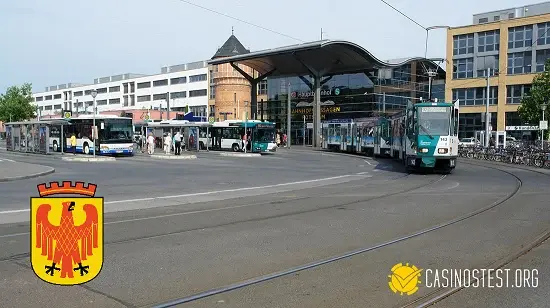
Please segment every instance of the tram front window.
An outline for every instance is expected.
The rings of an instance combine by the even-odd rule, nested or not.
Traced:
[[[418,111],[418,115],[419,133],[421,135],[435,136],[448,135],[450,128],[450,116],[451,116],[449,107],[420,107]]]

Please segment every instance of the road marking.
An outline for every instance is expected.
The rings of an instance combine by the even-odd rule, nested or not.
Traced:
[[[16,162],[13,160],[5,158],[1,158],[0,161],[1,163],[1,161],[12,162]]]
[[[367,160],[364,160],[368,165],[372,166],[374,165]]]
[[[134,202],[149,201],[165,199],[183,198],[188,197],[201,196],[214,194],[235,192],[270,188],[310,183],[332,180],[350,177],[355,177],[359,174],[349,174],[351,175],[346,175],[317,179],[300,181],[268,185],[252,187],[248,187],[240,188],[206,192],[185,194],[176,195],[145,198],[131,199],[110,201],[104,202],[105,205],[110,204],[127,203]],[[30,212],[30,209],[21,209],[19,210],[14,210],[0,211],[0,215],[3,214],[10,214],[26,212]]]

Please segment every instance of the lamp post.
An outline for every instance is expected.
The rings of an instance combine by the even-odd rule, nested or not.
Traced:
[[[547,104],[543,104],[539,107],[541,107],[542,113],[542,120],[540,124],[539,124],[541,132],[541,145],[543,152],[544,150],[544,130],[543,125],[545,122],[545,111],[547,107]]]
[[[244,102],[245,108],[245,115],[244,132],[245,140],[244,149],[244,153],[246,153],[247,146],[249,142],[248,136],[247,133],[247,129],[248,111],[248,102],[246,101]]]
[[[429,33],[430,30],[439,29],[450,29],[450,26],[431,26],[426,28],[426,32],[425,49],[425,58],[427,58],[428,43]]]
[[[93,99],[93,127],[92,131],[93,141],[93,156],[95,159],[96,153],[96,128],[96,110],[97,112],[96,101],[97,91],[98,90],[94,89],[91,91],[91,95]]]

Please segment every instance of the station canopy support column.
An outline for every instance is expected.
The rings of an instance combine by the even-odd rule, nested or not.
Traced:
[[[233,62],[230,62],[230,65],[236,70],[246,79],[250,82],[251,86],[251,114],[256,114],[257,112],[257,94],[258,90],[257,86],[260,81],[271,75],[275,72],[275,69],[271,70],[266,73],[262,74],[255,78],[244,71],[237,65]]]

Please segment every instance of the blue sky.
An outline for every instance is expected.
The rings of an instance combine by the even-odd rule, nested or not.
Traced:
[[[0,92],[13,85],[31,82],[35,92],[43,91],[45,86],[67,83],[92,83],[94,78],[125,73],[159,74],[161,66],[178,64],[209,59],[231,34],[231,26],[235,28],[235,34],[244,45],[252,51],[299,43],[295,40],[260,29],[202,9],[179,0],[5,0],[0,2],[0,37],[2,41],[2,55],[0,59]],[[381,60],[413,56],[424,56],[425,31],[378,0],[341,0],[337,2],[322,0],[290,0],[268,1],[240,0],[189,0],[189,1],[305,41],[319,40],[322,27],[325,38],[349,40],[363,46]],[[438,25],[460,26],[472,23],[472,14],[534,3],[538,1],[486,0],[482,1],[468,0],[457,1],[443,0],[386,0],[426,27]],[[428,57],[444,57],[446,30],[430,31]]]

